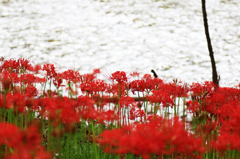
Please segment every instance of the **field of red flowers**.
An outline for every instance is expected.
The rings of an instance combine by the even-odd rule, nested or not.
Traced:
[[[1,58],[0,63],[0,136],[0,158],[9,159],[38,159],[63,158],[73,159],[77,158],[86,159],[188,159],[196,158],[205,159],[225,159],[240,158],[240,92],[239,85],[235,88],[225,87],[215,87],[212,82],[186,84],[175,79],[171,82],[165,82],[159,78],[155,78],[149,74],[141,75],[135,72],[128,74],[122,71],[117,71],[108,76],[108,81],[97,78],[101,73],[99,69],[94,69],[92,73],[82,74],[77,71],[69,70],[61,72],[56,70],[53,64],[34,65],[25,59],[7,59]]]

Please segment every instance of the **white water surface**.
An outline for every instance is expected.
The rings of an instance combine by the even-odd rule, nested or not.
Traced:
[[[71,69],[78,70],[83,73],[92,71],[93,68],[100,68],[104,74],[122,70],[128,72],[137,71],[143,74],[150,73],[151,68],[156,71],[160,78],[167,80],[178,78],[185,82],[200,82],[212,79],[212,74],[211,65],[204,31],[201,7],[201,0],[86,0],[0,0],[0,55],[8,59],[21,57],[28,58],[36,64],[53,63],[60,69]],[[209,27],[218,73],[221,77],[220,84],[233,86],[240,82],[240,0],[207,0],[207,8]]]

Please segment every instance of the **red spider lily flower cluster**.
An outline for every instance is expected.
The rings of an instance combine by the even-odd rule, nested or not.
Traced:
[[[169,94],[164,91],[158,90],[154,90],[152,91],[153,95],[152,96],[148,96],[149,101],[152,103],[162,103],[164,107],[167,106],[171,105],[172,106],[174,105],[174,101],[173,100],[170,96]]]
[[[0,94],[0,121],[6,121],[11,122],[5,111],[11,112],[18,117],[24,114],[27,119],[29,114],[37,112],[38,116],[34,117],[46,121],[53,129],[52,133],[59,137],[61,133],[74,133],[75,126],[84,121],[97,124],[101,123],[107,127],[112,124],[116,124],[117,129],[103,131],[97,141],[104,147],[106,152],[110,152],[120,154],[132,153],[138,156],[142,155],[143,158],[149,158],[152,156],[168,156],[188,158],[200,158],[205,153],[213,151],[222,155],[229,151],[240,151],[240,104],[239,100],[240,96],[240,89],[223,87],[215,88],[212,82],[207,81],[202,84],[198,83],[193,83],[189,85],[179,83],[175,80],[169,83],[164,82],[162,79],[153,77],[149,74],[145,74],[142,78],[136,71],[130,74],[131,78],[128,78],[125,72],[121,71],[117,71],[111,74],[110,79],[112,82],[105,81],[97,78],[100,70],[95,68],[92,73],[85,74],[81,74],[77,71],[69,70],[59,73],[53,64],[37,65],[33,66],[27,59],[9,60],[0,59],[0,83],[1,87]],[[40,139],[37,133],[37,126],[30,126],[25,123],[21,125],[26,128],[22,130],[16,126],[5,123],[1,123],[0,135],[5,137],[0,139],[0,144],[6,146],[6,158],[48,158],[49,154],[45,152],[40,144]],[[164,113],[169,113],[166,110],[172,108],[176,109],[178,106],[183,108],[183,114],[182,119],[175,117],[170,117],[166,115],[167,120],[157,115],[155,107],[164,111],[163,107],[167,107]],[[186,120],[185,108],[187,113],[191,115],[191,121]],[[177,99],[182,99],[183,103],[176,105]],[[42,91],[38,88],[39,84],[45,87]],[[67,90],[68,96],[63,94],[62,90]],[[11,135],[15,136],[17,140],[9,138]],[[52,83],[55,85],[54,89],[50,88]],[[137,93],[138,97],[129,96]],[[44,89],[49,82],[49,88]],[[18,146],[15,141],[20,141]],[[59,127],[64,128],[61,131]],[[174,116],[179,115],[174,113]],[[28,153],[26,149],[30,150]]]
[[[112,121],[117,119],[116,116],[113,111],[107,110],[109,111],[102,110],[101,112],[96,110],[94,106],[95,101],[86,96],[79,96],[77,100],[77,101],[69,99],[68,97],[60,97],[52,98],[46,97],[48,98],[42,98],[38,100],[39,104],[41,108],[40,114],[41,114],[46,117],[50,119],[48,120],[54,121],[54,126],[56,126],[60,123],[67,124],[75,123],[79,123],[80,119],[91,120],[96,120],[101,123],[103,123],[107,121]]]
[[[47,75],[49,79],[55,77],[57,74],[55,70],[55,66],[52,64],[45,64],[44,63],[43,70],[47,72]]]
[[[195,137],[189,133],[185,131],[183,126],[181,122],[177,117],[172,120],[168,120],[164,119],[160,120],[154,120],[148,123],[142,124],[136,124],[125,126],[119,129],[110,130],[106,130],[99,136],[98,142],[105,146],[105,151],[119,154],[123,154],[132,153],[138,156],[141,155],[146,159],[150,158],[152,154],[153,155],[171,155],[175,153],[180,153],[190,157],[196,158],[201,156],[205,149],[201,145],[203,139]]]
[[[111,75],[110,79],[114,81],[117,81],[119,83],[123,82],[127,82],[127,80],[126,73],[122,71],[117,71]]]
[[[220,87],[216,90],[213,89],[214,86],[210,83],[206,82],[204,85],[196,84],[190,89],[193,93],[192,100],[188,101],[187,104],[188,109],[195,115],[193,116],[200,119],[203,117],[210,121],[215,120],[217,124],[219,134],[215,139],[211,141],[212,145],[211,146],[216,149],[224,155],[227,150],[238,150],[239,152],[240,147],[239,143],[240,123],[240,102],[239,104],[240,91],[239,89],[233,88]],[[205,131],[205,134],[209,134],[209,132],[214,131],[212,128],[210,131]]]
[[[98,80],[91,81],[83,83],[80,84],[81,91],[85,93],[85,92],[88,93],[93,94],[95,95],[105,91],[107,88],[107,84],[102,80],[98,79]]]
[[[212,141],[212,146],[217,148],[215,149],[217,149],[220,153],[221,151],[223,156],[227,150],[236,150],[240,151],[240,138],[239,133],[230,134],[228,133],[222,133],[218,138],[216,141]]]
[[[127,96],[123,97],[121,97],[119,102],[120,104],[120,108],[127,107],[125,108],[132,107],[136,107],[136,103],[137,104],[135,100],[131,97]]]
[[[145,85],[146,87],[146,82],[143,80],[135,80],[131,82],[131,90],[133,93],[134,95],[136,91],[140,92],[144,92],[146,88]]]
[[[8,70],[12,73],[23,73],[28,70],[31,71],[35,70],[33,66],[32,66],[28,60],[21,58],[17,60],[12,59],[8,60],[4,60],[4,61],[1,67],[1,70]]]
[[[13,124],[5,123],[0,122],[0,128],[1,126],[0,132],[0,136],[1,136],[0,140],[0,144],[1,146],[5,145],[8,150],[5,156],[0,156],[9,159],[7,158],[22,159],[32,159],[36,158],[41,159],[50,159],[51,157],[50,153],[44,151],[43,147],[41,145],[41,138],[36,127],[33,126],[29,127],[25,130],[21,130]]]
[[[63,79],[67,80],[69,84],[71,82],[76,83],[80,81],[80,75],[78,71],[68,70],[66,71],[65,71],[61,74]]]

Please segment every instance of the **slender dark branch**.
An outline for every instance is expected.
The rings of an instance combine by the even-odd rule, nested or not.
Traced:
[[[208,46],[209,54],[211,60],[212,68],[212,78],[214,85],[218,87],[219,85],[220,75],[218,80],[218,77],[216,67],[214,56],[214,52],[213,51],[210,37],[209,33],[208,24],[207,16],[206,7],[206,1],[204,0],[202,0],[202,7],[203,17],[205,32]]]

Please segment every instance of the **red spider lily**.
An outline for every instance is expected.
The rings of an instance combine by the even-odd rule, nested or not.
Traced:
[[[86,96],[79,96],[77,100],[77,106],[79,107],[80,105],[80,109],[82,107],[93,107],[94,105],[94,99],[93,101],[90,97]]]
[[[202,85],[198,83],[192,83],[192,85],[190,85],[190,91],[192,91],[192,96],[200,96],[205,94],[206,93],[210,93],[214,91],[214,86],[213,82],[207,81]]]
[[[44,94],[42,96],[50,98],[57,97],[58,97],[58,93],[56,91],[48,90],[42,93]]]
[[[117,94],[117,90],[115,90],[114,89],[114,88],[113,84],[107,84],[105,92],[109,94],[115,94],[116,95]],[[113,89],[115,91],[113,93]]]
[[[233,88],[221,87],[221,89],[219,89],[214,93],[217,94],[221,94],[225,96],[225,100],[226,102],[224,104],[231,101],[236,100],[238,100],[240,96],[240,89]]]
[[[240,104],[238,100],[234,100],[236,101],[232,101],[227,104],[223,105],[220,107],[219,108],[216,113],[218,114],[218,119],[219,117],[220,122],[223,122],[233,117],[233,114],[237,111],[240,106]]]
[[[34,111],[40,111],[40,107],[38,103],[38,100],[31,97],[32,98],[27,98],[26,101],[26,106],[27,106],[29,110]]]
[[[207,119],[207,123],[204,125],[198,125],[196,134],[198,134],[202,136],[203,138],[207,138],[208,135],[213,131],[218,129],[218,127],[216,127],[220,124],[217,122],[213,121],[209,119]]]
[[[8,91],[9,91],[9,89],[13,88],[13,84],[11,80],[9,79],[4,79],[0,82],[2,82],[2,86],[3,90]]]
[[[219,116],[219,120],[222,124],[221,130],[220,133],[223,132],[231,134],[234,133],[240,133],[240,105],[239,101],[235,101],[221,107],[218,111]]]
[[[96,79],[98,73],[99,74],[100,73],[100,69],[93,69],[93,73],[89,74],[85,74],[80,76],[80,79],[82,83],[89,82],[90,82]]]
[[[0,141],[0,145],[5,145],[9,147],[7,148],[12,148],[13,152],[7,152],[5,157],[3,158],[9,158],[20,159],[24,158],[25,159],[32,159],[36,158],[43,159],[50,159],[51,157],[50,153],[45,152],[42,146],[41,145],[41,138],[37,131],[39,131],[35,128],[37,127],[31,126],[25,130],[21,131],[19,128],[14,125],[7,123],[0,123],[0,128],[1,126],[0,133],[1,138]]]
[[[110,122],[113,123],[114,120],[118,120],[119,118],[115,113],[115,112],[111,110],[109,110],[105,111],[99,112],[99,116],[95,119],[100,123]]]
[[[9,60],[5,60],[3,64],[2,63],[1,71],[6,70],[7,70],[14,73],[18,73],[19,71],[19,63],[15,60],[11,59]]]
[[[87,120],[93,121],[96,120],[98,124],[99,123],[106,124],[106,122],[111,122],[112,124],[114,120],[118,120],[119,118],[115,113],[115,112],[111,110],[103,111],[100,112],[92,108],[86,108],[88,109],[83,109],[85,110],[81,112],[80,115],[82,119]]]
[[[240,138],[239,133],[227,134],[229,133],[222,133],[219,137],[218,136],[216,141],[212,141],[212,146],[216,147],[217,151],[222,152],[222,154],[220,155],[224,156],[226,151],[229,150],[236,150],[240,151]]]
[[[36,75],[30,74],[24,74],[20,76],[19,81],[21,84],[21,85],[25,84],[23,85],[31,85],[35,83],[44,83],[45,82],[45,78],[41,78],[34,76]]]
[[[143,79],[145,79],[147,81],[151,79],[152,79],[152,78],[151,74],[144,74]]]
[[[8,109],[13,109],[19,113],[25,113],[26,100],[26,96],[20,93],[21,92],[17,92],[15,93],[7,93],[6,95],[6,99],[8,99],[4,102],[4,97],[0,98],[0,103],[5,103],[5,105],[0,105],[0,107],[4,107],[3,106]]]
[[[126,87],[125,83],[121,82],[123,83],[120,83],[120,90],[119,87],[119,83],[114,83],[110,85],[107,85],[106,87],[106,91],[105,92],[110,94],[110,93],[114,95],[119,95],[117,96],[121,95],[119,96],[124,96],[128,93],[126,91]]]
[[[162,123],[163,117],[158,115],[152,114],[153,115],[148,115],[147,117],[147,121],[154,123],[152,122],[156,123],[160,123],[158,124]]]
[[[32,84],[45,82],[45,78],[40,78],[33,74],[26,73],[38,73],[42,66],[31,66],[28,61],[23,59],[3,61],[0,60],[0,82],[2,89],[0,99],[0,107],[14,110],[19,113],[26,113],[30,111],[38,111],[44,117],[48,119],[49,123],[55,126],[62,122],[66,133],[73,133],[75,128],[75,123],[79,123],[82,119],[96,123],[108,124],[116,119],[119,127],[125,124],[122,128],[110,131],[106,131],[98,141],[106,146],[106,150],[120,154],[131,153],[148,158],[154,155],[170,155],[174,158],[181,154],[182,157],[195,158],[199,157],[204,150],[200,145],[205,146],[209,152],[216,150],[224,154],[226,150],[239,150],[240,118],[240,89],[221,87],[215,90],[212,82],[205,82],[204,84],[194,83],[189,86],[185,86],[178,85],[176,80],[172,83],[164,83],[160,78],[154,78],[148,73],[141,80],[138,73],[132,73],[131,77],[137,75],[137,79],[129,83],[125,72],[117,71],[111,75],[112,84],[108,84],[101,80],[97,79],[97,74],[101,72],[97,68],[90,74],[81,75],[76,71],[69,70],[62,73],[56,73],[54,65],[50,64],[44,65],[43,69],[47,75],[53,82],[57,89],[62,85],[64,78],[69,84],[80,82],[80,87],[85,96],[79,96],[77,99],[64,97],[60,97],[59,90],[54,91],[48,90],[41,95],[37,100],[38,91]],[[143,101],[148,101],[162,106],[174,106],[173,100],[177,97],[186,97],[189,90],[193,99],[186,103],[188,111],[200,118],[194,118],[191,133],[184,130],[184,126],[189,121],[185,121],[184,117],[182,122],[177,119],[169,120],[164,119],[156,114],[148,115],[140,108]],[[19,143],[12,141],[7,135],[7,140],[0,139],[0,142],[6,151],[6,158],[43,158],[47,156],[40,146],[36,151],[31,149],[31,156],[25,148],[20,149],[20,146],[33,147],[30,143],[30,137],[36,146],[39,141],[36,134],[27,134],[24,130],[17,134],[13,134],[16,129],[12,127],[13,132],[9,135],[15,135],[18,139]],[[133,92],[147,92],[147,96],[143,98],[136,98],[139,102],[138,104],[132,97],[126,96],[129,90]],[[53,131],[54,136],[60,137],[63,131],[56,127]],[[106,111],[105,106],[107,103],[115,104],[114,110],[110,110]],[[127,126],[129,120],[135,120],[134,124]],[[193,131],[196,136],[201,136],[204,140],[197,138],[192,135]],[[73,91],[71,84],[68,89]],[[30,128],[26,130],[36,132]],[[107,96],[103,95],[106,93],[110,94]],[[109,109],[113,108],[109,104]],[[202,122],[202,118],[207,119]]]
[[[187,108],[191,113],[195,113],[199,111],[200,111],[200,106],[198,102],[199,101],[194,100],[196,101],[187,101],[186,104]],[[195,117],[195,114],[194,115]]]
[[[20,83],[21,85],[25,84],[26,85],[32,85],[34,83],[41,83],[45,82],[45,79],[44,78],[40,78],[35,76],[32,74],[24,74],[19,77],[18,77],[17,73],[10,73],[6,71],[3,71],[1,75],[0,76],[0,80],[1,80],[3,85],[3,89],[9,88],[8,89],[10,88],[10,85],[12,89],[14,89],[13,86],[14,83]]]
[[[164,84],[165,83],[161,83],[158,85],[158,89],[161,90],[163,90],[169,94],[173,96],[173,98],[178,97],[185,97],[189,96],[187,95],[188,91],[188,88],[180,85],[178,85],[174,83]]]
[[[97,79],[99,80],[88,81],[90,82],[81,83],[80,86],[82,92],[85,92],[96,95],[97,94],[101,92],[103,92],[107,89],[107,85],[103,80]]]
[[[33,67],[31,71],[36,74],[38,74],[41,69],[42,71],[42,69],[41,65],[37,65],[33,66]]]
[[[144,80],[135,80],[130,83],[132,93],[135,94],[135,91],[144,92],[146,88],[146,81]]]
[[[127,96],[123,97],[121,97],[119,103],[120,104],[120,108],[126,107],[124,108],[132,107],[136,107],[137,103],[135,102],[134,98]]]
[[[152,91],[153,95],[149,96],[148,97],[149,101],[152,103],[162,103],[164,107],[169,106],[173,107],[174,103],[173,99],[171,98],[169,94],[164,91],[160,90],[154,90]]]
[[[62,123],[67,124],[74,123],[78,123],[80,122],[80,118],[78,113],[77,113],[75,109],[74,109],[68,108],[70,109],[62,109],[61,114],[61,119]]]
[[[2,65],[1,70],[7,70],[11,72],[12,73],[23,73],[27,70],[32,70],[33,68],[29,61],[25,59],[21,58],[17,60],[12,59],[8,60],[5,60],[3,64]]]
[[[44,115],[44,116],[49,118],[49,120],[53,121],[54,126],[58,125],[59,122],[66,124],[68,124],[78,122],[80,121],[80,117],[78,113],[75,108],[77,107],[77,104],[78,102],[74,100],[72,100],[66,97],[61,98],[61,97],[50,98],[46,97],[47,98],[42,98],[38,101],[41,108],[40,114]]]
[[[130,72],[130,76],[135,77],[139,77],[140,73],[136,72],[132,72],[131,74]]]
[[[225,97],[224,95],[219,93],[219,91],[223,88],[220,88],[216,91],[208,93],[206,90],[207,89],[203,89],[200,84],[194,84],[194,89],[191,88],[190,90],[194,90],[192,96],[192,101],[189,101],[185,104],[187,104],[188,108],[192,113],[196,112],[199,113],[202,111],[206,111],[212,115],[210,116],[216,116],[217,110],[222,104],[226,103],[225,101]],[[211,91],[210,88],[215,88],[210,86],[208,90]],[[198,109],[198,112],[197,111]]]
[[[218,108],[225,104],[227,104],[226,101],[226,99],[224,95],[222,94],[216,93],[212,93],[214,94],[210,94],[210,97],[206,98],[203,104],[202,109],[203,107],[205,111],[206,110],[209,113],[215,116],[217,112]],[[220,87],[219,89],[221,89]]]
[[[158,78],[152,78],[154,79],[150,79],[146,80],[146,89],[148,89],[150,91],[155,90],[160,88],[162,84],[163,85],[164,84],[162,79]]]
[[[93,69],[93,73],[94,75],[99,74],[101,73],[100,69]]]
[[[192,135],[186,132],[183,126],[177,117],[172,120],[162,120],[158,124],[159,120],[155,120],[155,122],[151,122],[143,124],[136,124],[125,126],[119,129],[109,130],[104,130],[100,136],[100,138],[96,141],[105,146],[105,152],[111,152],[121,154],[132,153],[136,155],[142,155],[144,159],[150,158],[151,155],[160,155],[164,154],[167,155],[171,155],[175,153],[181,153],[187,156],[192,157],[200,157],[204,150],[201,145],[202,141],[201,138],[196,138]],[[198,152],[198,156],[196,156],[195,152]]]
[[[43,70],[47,72],[47,75],[49,79],[55,77],[57,74],[55,70],[55,68],[54,64],[45,64],[44,63]]]
[[[36,88],[32,85],[28,85],[25,89],[25,91],[24,89],[26,97],[31,98],[32,97],[36,97],[38,94],[38,92]]]
[[[19,140],[21,137],[20,133],[19,132],[19,128],[12,124],[0,122],[0,128],[1,126],[0,133],[0,137],[1,135],[0,141],[0,145],[6,144],[7,145],[11,147],[17,147],[18,145]],[[14,136],[15,138],[15,139],[13,138]]]
[[[27,59],[21,58],[19,59],[18,60],[20,71],[21,69],[23,73],[27,70],[32,70],[33,67]]]
[[[204,99],[203,107],[205,110],[213,115],[216,115],[217,111],[224,105],[231,103],[233,101],[239,100],[240,94],[240,89],[230,88],[221,87],[216,90],[218,91],[213,92],[208,96],[207,96],[205,100]]]
[[[71,82],[76,83],[80,81],[80,75],[78,71],[68,70],[66,71],[64,71],[61,75],[62,78],[68,81],[69,84]]]
[[[92,80],[96,79],[96,74],[85,74],[80,76],[81,79],[80,79],[82,83],[87,82],[94,81]]]
[[[98,110],[99,110],[100,107],[100,112],[104,107],[104,106],[108,104],[109,103],[111,103],[111,100],[108,99],[110,99],[109,96],[102,95],[98,94],[94,95],[92,95],[91,98],[92,99],[94,100]]]
[[[143,120],[143,117],[147,116],[146,115],[144,111],[137,107],[132,107],[130,111],[130,112],[129,116],[130,114],[129,119],[132,120],[136,120],[136,118],[140,117],[140,122],[144,121]]]
[[[61,86],[63,86],[65,85],[62,85],[63,81],[63,79],[62,74],[59,73],[54,77],[53,82],[53,83],[57,89]]]
[[[13,83],[18,83],[19,82],[19,78],[17,73],[11,73],[8,71],[3,71],[0,75],[0,80],[2,81],[6,81],[4,80],[9,81],[11,81]]]
[[[39,112],[50,119],[48,120],[54,121],[53,125],[56,126],[60,122],[65,123],[63,124],[68,124],[80,122],[80,118],[82,118],[86,120],[97,120],[97,121],[102,123],[105,121],[110,121],[118,119],[114,113],[113,111],[102,111],[100,112],[95,109],[93,105],[95,101],[86,96],[81,96],[76,100],[78,101],[72,100],[66,97],[60,98],[46,98],[39,100],[39,104],[41,107],[41,111]]]
[[[108,110],[109,111],[104,111],[102,110],[101,112],[97,111],[94,107],[94,100],[91,99],[87,96],[79,96],[77,100],[77,111],[78,113],[81,117],[82,118],[86,120],[96,120],[101,123],[103,123],[107,121],[111,121],[119,119],[118,118],[115,114],[114,111]]]
[[[119,83],[126,82],[127,82],[127,80],[126,73],[123,71],[117,71],[113,73],[112,74],[110,78],[111,80],[116,81]]]

